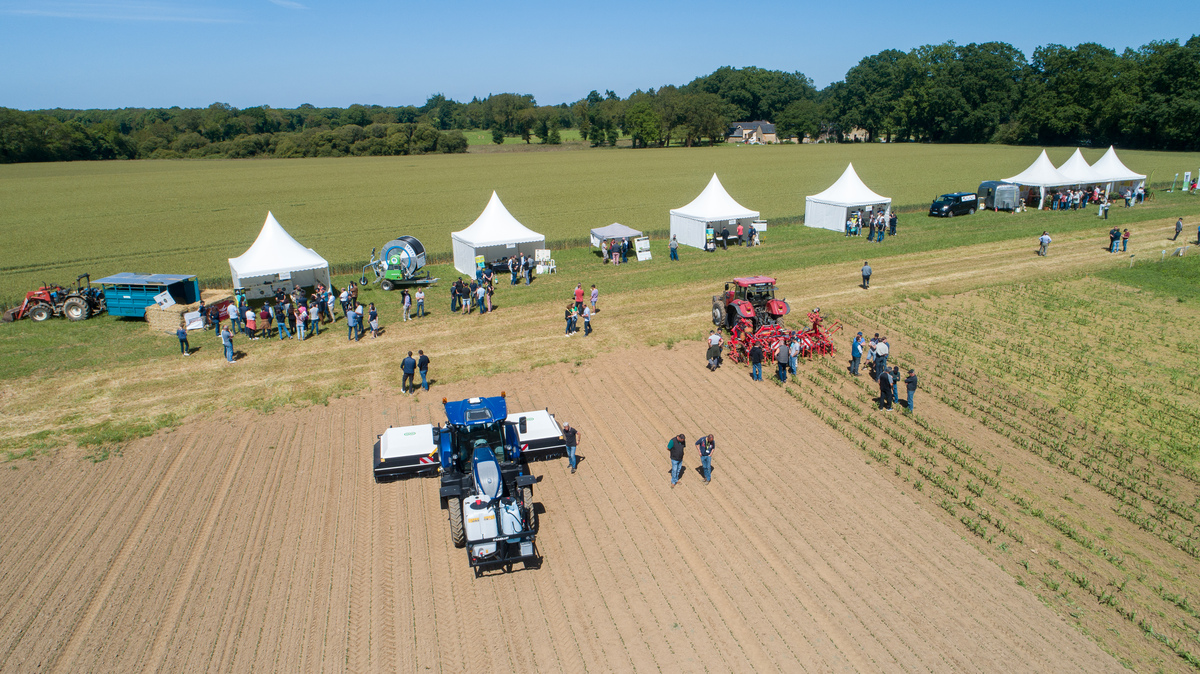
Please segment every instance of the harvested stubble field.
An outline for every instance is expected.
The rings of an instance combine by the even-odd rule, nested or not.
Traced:
[[[132,444],[122,457],[93,467],[63,456],[4,472],[0,492],[0,669],[7,671],[244,671],[252,670],[577,671],[1119,671],[1121,666],[924,508],[922,496],[900,488],[862,460],[862,453],[775,386],[755,384],[734,367],[708,374],[693,343],[687,348],[615,351],[582,365],[555,364],[514,382],[508,377],[457,383],[414,400],[381,388],[319,408],[198,420],[168,434]],[[462,551],[451,546],[434,479],[377,485],[372,480],[369,447],[382,427],[437,419],[437,395],[465,396],[507,388],[515,408],[548,407],[583,430],[581,471],[572,477],[562,461],[538,465],[542,568],[474,579]],[[680,486],[670,489],[663,439],[676,432],[714,432],[719,440],[713,485],[699,481],[692,456]]]

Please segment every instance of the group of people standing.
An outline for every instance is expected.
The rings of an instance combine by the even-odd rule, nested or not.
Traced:
[[[531,283],[533,271],[536,263],[532,257],[526,256],[523,252],[517,255],[511,256],[505,263],[510,274],[510,285],[518,285],[518,277],[524,278],[524,284],[528,285]],[[484,270],[477,270],[477,280],[482,280],[480,277]],[[489,268],[486,273],[492,273]]]
[[[909,369],[907,377],[902,380],[899,366],[887,367],[890,354],[890,345],[886,336],[880,337],[878,332],[869,340],[865,340],[862,332],[858,332],[852,343],[849,371],[852,376],[860,376],[860,366],[865,350],[871,378],[878,382],[880,389],[879,405],[881,410],[891,411],[894,404],[898,402],[899,385],[901,381],[906,385],[907,403],[906,408],[909,413],[913,413],[914,399],[918,384],[917,374],[914,369]]]
[[[874,241],[883,242],[885,235],[896,236],[897,230],[898,218],[895,212],[886,214],[882,211],[869,212],[865,214],[861,210],[850,213],[845,226],[845,237],[860,236],[864,227],[868,228],[868,242]]]
[[[1109,242],[1109,252],[1114,253],[1118,252],[1118,245],[1121,252],[1126,252],[1130,236],[1130,232],[1128,228],[1122,230],[1114,226],[1109,232],[1110,241]]]
[[[582,318],[583,324],[583,331],[586,337],[592,333],[591,321],[598,308],[599,292],[595,284],[592,284],[590,293],[584,290],[583,283],[579,283],[573,292],[571,303],[567,305],[564,315],[566,323],[565,336],[571,336],[580,331],[579,322]]]
[[[730,238],[734,238],[736,246],[742,246],[751,247],[760,245],[759,238],[759,232],[753,225],[745,226],[739,222],[732,233],[727,225],[723,225],[720,234],[720,244],[723,250],[727,250]],[[715,239],[707,249],[711,252],[715,250],[716,244]]]
[[[467,315],[478,309],[480,315],[492,312],[492,299],[495,291],[494,276],[491,269],[477,271],[476,277],[466,284],[461,276],[451,285],[451,313],[457,313],[461,311],[462,315]],[[420,314],[424,314],[423,305]]]
[[[602,240],[600,245],[602,261],[604,263],[622,264],[627,263],[631,245],[628,238],[620,238],[622,239]]]

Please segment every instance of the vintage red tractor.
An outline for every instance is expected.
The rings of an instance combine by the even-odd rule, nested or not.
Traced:
[[[77,278],[75,288],[65,288],[60,285],[44,285],[37,290],[28,292],[22,304],[5,312],[2,318],[3,322],[10,322],[27,317],[36,322],[43,322],[54,316],[64,316],[72,321],[84,320],[105,310],[106,302],[102,289],[91,287],[89,274],[83,274]]]
[[[748,321],[753,331],[765,326],[780,325],[783,317],[790,312],[790,307],[786,301],[775,297],[775,278],[763,276],[736,278],[726,284],[723,295],[713,297],[712,319],[715,325],[732,331],[742,319]]]

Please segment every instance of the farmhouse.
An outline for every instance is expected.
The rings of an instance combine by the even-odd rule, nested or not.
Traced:
[[[774,123],[763,121],[734,122],[727,133],[727,142],[734,143],[739,142],[760,143],[765,144],[778,142]]]

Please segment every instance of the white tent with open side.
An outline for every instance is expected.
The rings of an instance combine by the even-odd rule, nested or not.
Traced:
[[[810,227],[816,227],[843,232],[851,211],[866,208],[873,210],[882,209],[886,215],[890,213],[891,199],[877,194],[867,187],[859,177],[850,163],[840,177],[830,187],[818,194],[806,197],[805,216],[805,224]]]
[[[618,223],[613,223],[605,227],[595,228],[590,230],[590,240],[593,247],[599,247],[601,242],[605,240],[620,239],[628,238],[632,239],[643,236],[643,232]]]
[[[1039,210],[1043,207],[1046,194],[1046,188],[1072,186],[1079,182],[1059,171],[1048,158],[1044,149],[1037,159],[1022,173],[1004,180],[1006,182],[1019,185],[1022,189],[1022,202],[1026,199],[1028,194],[1032,189],[1037,188],[1039,195]]]
[[[486,263],[521,253],[533,258],[535,249],[545,249],[545,236],[527,228],[512,216],[493,190],[489,202],[479,217],[465,229],[451,234],[453,246],[454,266],[460,273],[474,275],[476,269],[475,256],[483,256]]]
[[[750,210],[737,203],[726,191],[714,172],[709,183],[699,196],[685,206],[670,211],[670,233],[681,244],[703,249],[706,242],[706,229],[711,227],[719,232],[722,226],[728,226],[731,232],[735,231],[738,223],[748,228],[759,216],[759,212]]]
[[[1097,173],[1094,169],[1083,157],[1080,150],[1077,148],[1070,158],[1062,165],[1058,169],[1062,175],[1075,181],[1080,186],[1101,184],[1105,182]]]
[[[329,263],[313,250],[302,245],[283,229],[271,212],[269,212],[257,239],[243,255],[228,260],[235,289],[244,289],[247,298],[253,299],[271,296],[278,286],[289,290],[294,286],[311,287],[319,283],[330,286]]]
[[[1100,182],[1107,184],[1106,192],[1110,192],[1116,189],[1119,193],[1124,188],[1135,189],[1144,184],[1147,176],[1136,173],[1126,167],[1117,156],[1114,147],[1110,146],[1106,153],[1092,165],[1092,169],[1100,179]]]

